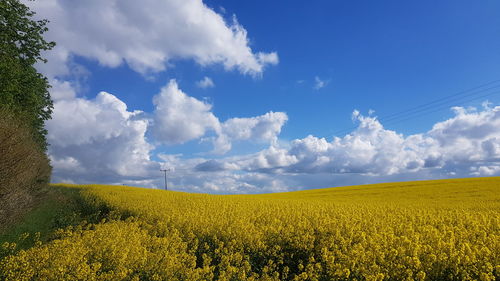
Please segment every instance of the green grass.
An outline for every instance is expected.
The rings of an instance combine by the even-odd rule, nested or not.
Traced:
[[[72,224],[78,224],[80,220],[78,200],[79,200],[79,189],[62,187],[56,185],[52,185],[42,190],[31,209],[25,211],[16,222],[6,227],[0,234],[0,245],[6,242],[14,242],[18,244],[18,249],[25,249],[33,246],[35,234],[39,232],[39,239],[45,242],[56,229],[65,227]],[[29,234],[28,239],[19,239],[24,234]]]

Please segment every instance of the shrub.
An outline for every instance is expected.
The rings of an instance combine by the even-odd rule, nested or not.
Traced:
[[[37,193],[49,182],[51,170],[49,160],[43,150],[34,139],[29,126],[5,110],[0,110],[0,231],[10,222],[14,220],[27,208],[32,204]]]

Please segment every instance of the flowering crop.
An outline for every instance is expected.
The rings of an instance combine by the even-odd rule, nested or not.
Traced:
[[[0,278],[7,280],[447,280],[500,280],[500,178],[481,178],[475,179],[398,183],[313,190],[286,193],[253,195],[207,195],[116,186],[101,186],[95,185],[80,187],[83,200],[93,209],[102,212],[108,218],[100,223],[59,230],[54,240],[8,256],[0,261]]]

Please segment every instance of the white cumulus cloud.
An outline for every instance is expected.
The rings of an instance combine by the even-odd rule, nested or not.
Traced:
[[[179,89],[177,82],[171,79],[167,86],[164,87],[159,94],[155,96],[153,102],[155,106],[153,133],[157,140],[169,144],[181,144],[191,140],[199,138],[205,135],[208,130],[220,131],[220,124],[218,120],[211,111],[212,107],[211,105],[187,95]]]
[[[288,118],[285,112],[269,112],[260,116],[244,118],[231,118],[222,123],[212,112],[212,105],[188,95],[181,90],[175,80],[171,80],[153,99],[155,107],[153,114],[154,122],[151,130],[157,141],[168,144],[181,144],[191,140],[199,139],[205,136],[209,131],[216,135],[208,138],[212,141],[214,148],[213,152],[217,154],[223,154],[227,152],[231,149],[233,141],[237,141],[246,140],[258,142],[275,142]]]
[[[142,112],[130,112],[124,103],[112,94],[101,92],[92,100],[79,98],[66,100],[55,101],[53,118],[47,121],[49,152],[54,169],[53,181],[65,181],[69,179],[73,182],[87,183],[92,182],[120,183],[126,180],[136,180],[151,177],[151,172],[159,168],[159,164],[150,160],[150,152],[154,148],[144,137],[148,126],[148,121],[139,117]]]
[[[500,106],[478,110],[455,108],[455,116],[445,121],[436,123],[430,131],[407,136],[385,128],[376,118],[355,112],[353,116],[358,125],[357,129],[346,135],[329,140],[312,135],[287,142],[274,142],[288,117],[283,113],[269,113],[255,117],[230,119],[222,123],[212,114],[210,106],[198,100],[194,101],[179,90],[175,82],[171,81],[160,95],[168,93],[173,101],[164,104],[181,104],[173,107],[186,108],[190,113],[194,109],[214,120],[191,136],[199,138],[208,128],[229,142],[240,140],[263,140],[271,142],[269,147],[256,153],[213,158],[163,154],[158,155],[159,160],[153,162],[150,158],[154,148],[146,138],[146,132],[151,126],[141,113],[128,111],[126,105],[113,95],[102,92],[94,100],[78,99],[56,101],[57,110],[53,120],[48,122],[51,160],[54,166],[55,180],[74,182],[122,183],[161,187],[164,182],[159,167],[167,167],[173,170],[168,174],[169,186],[176,190],[218,193],[250,193],[284,191],[308,188],[409,180],[475,176],[500,176]],[[196,118],[188,121],[185,126],[191,126],[190,122],[197,122]],[[261,133],[259,126],[267,128]]]
[[[205,164],[209,159],[180,160],[177,156],[161,156],[162,161],[151,160],[154,147],[153,143],[162,143],[174,145],[197,139],[202,140],[210,131],[213,135],[214,151],[222,154],[230,150],[233,141],[275,142],[284,124],[288,118],[286,114],[281,112],[270,112],[257,117],[241,118],[233,118],[221,123],[213,113],[211,105],[189,96],[181,90],[175,80],[171,80],[153,99],[155,110],[151,115],[140,111],[129,111],[126,104],[114,95],[106,92],[101,92],[93,99],[71,97],[58,99],[54,104],[53,118],[45,123],[48,130],[49,152],[54,169],[53,181],[89,183],[93,182],[102,183],[134,184],[160,187],[162,184],[156,176],[160,167],[170,167],[180,180],[180,175],[191,176],[196,170],[211,171],[223,171],[227,179],[231,179],[233,191],[248,185],[238,185],[235,181],[235,177],[226,171],[237,170],[241,167],[237,164],[225,161],[219,164],[215,160]],[[276,165],[276,161],[271,156],[266,167]],[[209,177],[220,183],[211,173]],[[190,188],[194,188],[194,183],[189,183]],[[152,139],[147,139],[146,135],[150,135]],[[60,88],[65,89],[65,83]]]
[[[221,154],[225,153],[231,149],[231,142],[241,140],[250,140],[256,142],[264,142],[275,143],[277,140],[282,128],[288,119],[287,113],[282,112],[268,112],[266,114],[254,117],[244,118],[232,118],[227,120],[221,124],[221,129],[218,136],[214,141],[215,152]]]
[[[277,136],[280,134],[282,127],[288,119],[288,116],[283,112],[269,112],[261,116],[246,118],[233,118],[229,119],[222,124],[222,129],[223,133],[232,139],[241,140],[251,139],[258,140],[264,140],[273,141],[277,140]]]
[[[207,6],[200,0],[146,0],[142,1],[126,0],[112,0],[102,1],[96,0],[82,1],[60,0],[45,0],[41,1],[24,1],[37,12],[37,17],[51,20],[46,38],[57,42],[55,49],[47,54],[50,63],[39,66],[42,71],[51,78],[60,75],[69,74],[72,54],[95,60],[106,67],[116,67],[125,63],[138,72],[145,74],[153,73],[165,70],[177,59],[191,59],[203,66],[214,64],[222,64],[226,70],[236,69],[245,74],[260,75],[266,66],[278,63],[278,55],[274,52],[255,52],[251,49],[245,28],[238,23],[235,16],[230,20],[226,20],[219,14]]]
[[[156,143],[181,144],[191,140],[204,138],[211,131],[215,152],[224,153],[230,150],[232,141],[275,141],[288,117],[282,112],[270,112],[260,116],[222,122],[213,114],[211,105],[189,96],[180,90],[176,82],[172,81],[154,98],[155,110],[151,115],[138,111],[129,111],[125,103],[111,93],[101,92],[93,99],[81,97],[80,84],[89,73],[73,59],[78,56],[95,61],[102,66],[114,68],[125,64],[134,70],[146,76],[167,70],[178,60],[191,60],[204,67],[216,64],[223,66],[225,70],[236,70],[243,74],[254,76],[260,76],[266,67],[279,63],[278,53],[271,51],[264,52],[252,50],[247,32],[234,16],[227,19],[207,6],[200,0],[156,0],[134,1],[130,0],[90,1],[53,0],[23,1],[37,13],[36,17],[50,20],[45,39],[57,42],[57,47],[43,55],[50,61],[46,64],[40,64],[36,67],[48,77],[53,87],[50,91],[55,102],[52,120],[47,121],[49,152],[53,167],[53,180],[57,182],[133,184],[145,186],[163,186],[157,177],[158,169],[168,161],[160,157],[164,162],[151,160]],[[285,186],[266,175],[255,173],[237,175],[224,171],[219,175],[207,172],[198,175],[194,167],[211,159],[175,160],[176,180],[190,190],[213,190],[239,192],[259,189],[268,179],[275,188]],[[214,82],[206,76],[199,85],[203,87],[214,87]],[[236,164],[223,162],[222,170],[239,169]],[[236,123],[244,126],[245,132],[239,134],[234,127]],[[192,175],[192,181],[181,175]]]
[[[237,170],[250,173],[270,174],[290,184],[290,190],[302,183],[302,188],[308,187],[311,181],[324,187],[333,185],[371,183],[384,181],[444,178],[448,177],[489,176],[500,175],[500,106],[479,111],[455,108],[456,115],[448,120],[436,123],[431,130],[425,133],[406,136],[385,128],[375,117],[366,117],[355,111],[353,116],[358,124],[357,129],[341,138],[335,137],[330,141],[310,135],[305,138],[293,140],[287,147],[272,146],[255,154],[237,156],[199,163],[195,169],[200,171],[218,173]]]

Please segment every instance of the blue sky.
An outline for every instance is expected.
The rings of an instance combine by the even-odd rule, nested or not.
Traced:
[[[500,174],[500,128],[497,113],[500,94],[477,98],[494,90],[471,96],[472,101],[453,99],[434,110],[400,122],[379,122],[377,118],[404,111],[500,78],[500,3],[496,1],[375,1],[203,1],[150,0],[140,4],[133,1],[77,4],[64,0],[29,2],[39,17],[51,20],[48,38],[57,42],[59,47],[47,54],[50,63],[39,68],[54,83],[53,95],[56,105],[54,117],[48,124],[55,181],[112,183],[159,187],[158,167],[179,167],[171,179],[178,190],[223,193],[265,192],[386,181]],[[117,156],[119,150],[134,152],[130,159]],[[104,158],[91,160],[84,151],[93,151]],[[206,77],[212,82],[211,87],[200,87],[198,83]],[[116,148],[116,154],[106,154],[106,147]],[[400,151],[384,151],[395,145],[400,147]],[[79,139],[68,137],[89,132]],[[468,151],[457,152],[455,147],[462,147]],[[74,173],[76,167],[87,173]],[[362,130],[364,125],[372,131],[367,133]],[[440,163],[431,166],[434,157]],[[343,142],[334,143],[334,136]],[[451,110],[455,105],[465,108]],[[245,118],[235,123],[233,118]]]
[[[190,95],[200,98],[208,97],[214,104],[214,112],[222,118],[236,116],[254,116],[270,110],[283,111],[296,118],[287,124],[282,136],[292,138],[313,134],[330,138],[336,131],[352,127],[350,115],[354,108],[365,112],[372,108],[380,116],[386,115],[476,86],[500,78],[500,48],[500,4],[495,1],[486,1],[480,5],[469,1],[423,1],[404,3],[400,1],[368,2],[325,1],[308,4],[298,1],[288,3],[263,1],[242,2],[238,1],[206,1],[207,5],[218,11],[224,7],[223,16],[230,19],[234,14],[247,30],[252,47],[258,50],[273,50],[278,52],[281,63],[267,69],[259,79],[221,70],[220,66],[202,67],[191,61],[176,61],[173,69],[159,74],[154,81],[148,81],[125,65],[118,70],[100,67],[87,61],[82,62],[94,74],[89,77],[91,96],[102,89],[117,94],[133,109],[153,110],[149,99],[168,79],[175,78]],[[450,116],[449,110],[444,110],[411,122],[411,126],[398,124],[393,128],[406,134],[430,129],[434,122]],[[194,82],[208,75],[218,86],[211,89],[198,89]],[[313,89],[315,76],[329,83],[320,90]],[[125,79],[134,79],[131,83],[121,83]],[[498,102],[498,95],[489,99]]]

